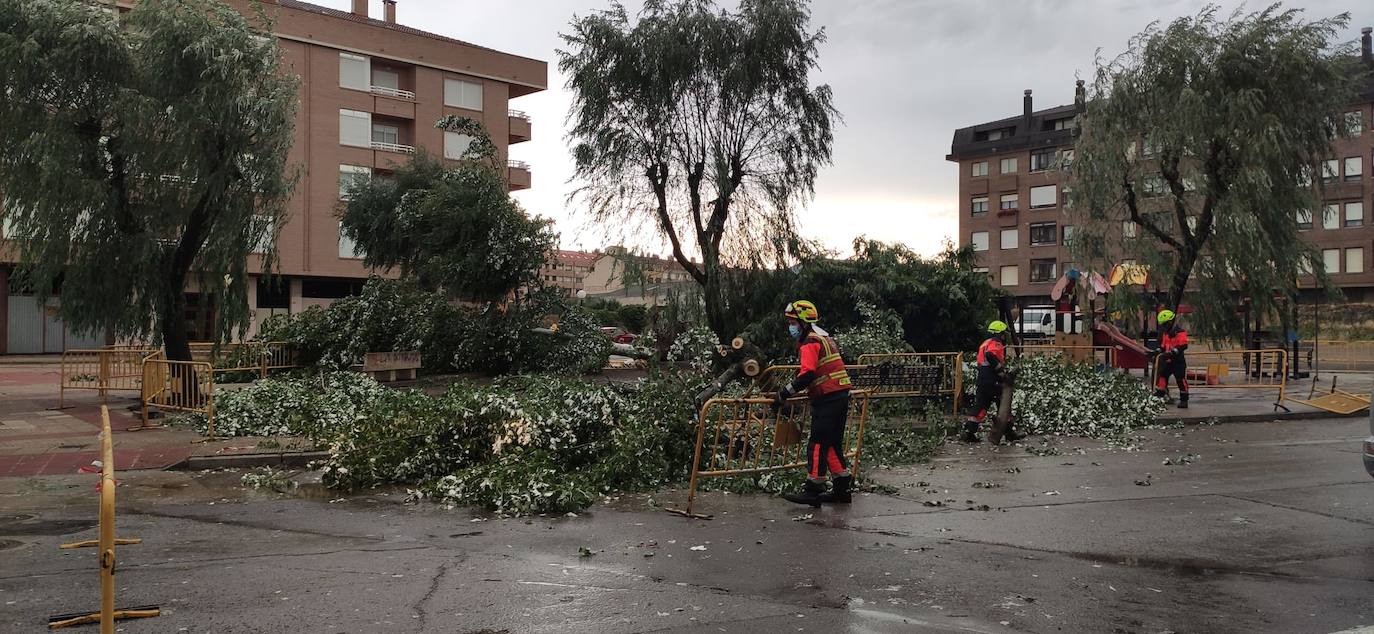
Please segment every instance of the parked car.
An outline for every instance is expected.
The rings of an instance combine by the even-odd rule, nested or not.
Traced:
[[[622,344],[632,344],[639,337],[619,327],[601,327],[601,331],[610,339],[615,343]]]
[[[1374,408],[1371,408],[1369,417],[1370,427],[1370,436],[1366,438],[1363,444],[1363,461],[1367,472],[1374,478]]]

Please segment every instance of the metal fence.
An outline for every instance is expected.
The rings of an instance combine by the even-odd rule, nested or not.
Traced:
[[[698,481],[702,478],[751,475],[806,466],[805,447],[811,421],[811,412],[807,398],[794,399],[781,408],[772,408],[773,398],[716,398],[705,403],[699,415],[686,514],[691,515]],[[868,392],[852,391],[849,418],[845,428],[844,453],[851,460],[850,472],[858,474],[862,450],[862,442],[868,407]]]
[[[869,398],[879,399],[898,398],[932,398],[949,397],[952,401],[952,411],[957,414],[962,391],[963,380],[961,352],[933,352],[929,353],[889,353],[860,355],[858,364],[846,366],[853,389],[866,392]],[[794,379],[801,366],[795,365],[775,365],[767,368],[756,378],[746,395],[776,393],[784,385]]]
[[[155,428],[149,417],[150,408],[204,414],[207,419],[207,437],[214,437],[214,369],[209,363],[196,361],[174,361],[159,358],[145,360],[142,367],[142,428]]]
[[[144,359],[160,355],[155,349],[126,347],[113,349],[69,350],[62,354],[60,365],[59,409],[65,406],[65,391],[70,390],[97,390],[104,401],[110,391],[137,391],[141,390],[142,366]]]
[[[1186,380],[1190,390],[1207,389],[1273,389],[1278,391],[1275,406],[1280,408],[1285,397],[1288,372],[1288,351],[1277,349],[1194,350],[1190,348],[1184,355],[1187,362]],[[1158,386],[1159,363],[1153,363],[1150,377],[1150,386]]]
[[[273,370],[296,368],[293,351],[286,342],[251,342],[218,344],[199,342],[191,344],[192,360],[211,364],[216,374],[247,372],[255,373],[264,378]]]

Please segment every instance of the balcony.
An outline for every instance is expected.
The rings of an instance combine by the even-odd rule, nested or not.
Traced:
[[[508,143],[513,144],[531,140],[531,123],[530,118],[527,113],[519,110],[509,110],[508,114],[509,132],[509,136]]]
[[[369,90],[373,94],[396,98],[414,102],[416,96],[413,91],[404,90],[382,86],[372,85]]]
[[[415,154],[415,146],[392,143],[373,141],[370,146],[374,150],[385,151],[404,154]]]
[[[530,188],[531,184],[531,176],[529,164],[523,161],[508,160],[508,186],[511,192]]]

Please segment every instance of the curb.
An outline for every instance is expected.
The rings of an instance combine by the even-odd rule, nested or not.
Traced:
[[[323,451],[255,453],[229,455],[192,456],[183,461],[165,468],[169,470],[189,470],[193,471],[230,468],[247,468],[263,466],[282,467],[304,467],[313,461],[327,458],[329,454]]]
[[[1343,418],[1360,418],[1369,416],[1368,410],[1362,410],[1351,414],[1341,414],[1323,411],[1303,412],[1283,412],[1210,416],[1162,417],[1156,417],[1155,422],[1161,424],[1178,424],[1191,425],[1202,424],[1212,421],[1219,423],[1279,422],[1286,421]]]

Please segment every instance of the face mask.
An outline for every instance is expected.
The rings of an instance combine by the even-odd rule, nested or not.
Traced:
[[[789,333],[791,337],[795,339],[799,338],[801,334],[801,330],[799,325],[794,324],[789,324]]]

